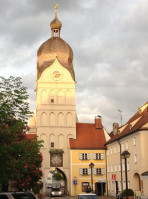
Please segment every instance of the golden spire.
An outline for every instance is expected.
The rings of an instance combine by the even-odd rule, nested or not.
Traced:
[[[60,4],[56,4],[55,7],[55,18],[57,18],[57,9],[59,5]]]

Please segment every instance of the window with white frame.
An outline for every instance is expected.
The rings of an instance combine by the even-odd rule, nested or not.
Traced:
[[[114,148],[114,153],[116,153],[116,145]]]
[[[128,181],[128,188],[130,188],[130,181]]]
[[[133,140],[133,145],[136,146],[136,137],[134,137]]]
[[[134,163],[137,163],[137,154],[134,154]]]
[[[126,187],[126,183],[127,182],[123,181],[123,189],[127,188]]]
[[[108,189],[110,192],[110,181],[108,181]]]
[[[126,150],[130,149],[129,148],[128,145],[128,141],[126,141]]]
[[[103,160],[104,158],[104,153],[93,153],[93,159],[98,160]]]
[[[111,172],[113,172],[113,166],[111,164]]]
[[[111,191],[114,192],[114,188],[115,188],[114,184],[114,180],[113,182],[112,180]]]
[[[123,168],[122,166],[124,172],[125,170],[125,163],[123,163]]]
[[[90,175],[91,173],[91,168],[80,168],[79,171],[80,175]]]
[[[121,181],[118,181],[118,186],[120,192],[121,190]]]
[[[119,173],[121,170],[121,164],[119,162]]]
[[[115,163],[115,172],[117,172],[117,165]]]
[[[124,143],[122,143],[122,151],[124,151]]]
[[[108,164],[107,171],[110,172],[110,168]]]
[[[90,160],[91,158],[91,154],[89,153],[79,153],[79,159],[82,160]]]
[[[105,175],[105,168],[94,168],[93,171],[94,175]]]
[[[127,169],[129,172],[130,169],[129,162],[127,162]]]

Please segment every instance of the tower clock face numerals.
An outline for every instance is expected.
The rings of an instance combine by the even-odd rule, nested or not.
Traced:
[[[50,74],[50,76],[53,80],[57,81],[61,79],[63,75],[62,71],[59,69],[53,69]]]

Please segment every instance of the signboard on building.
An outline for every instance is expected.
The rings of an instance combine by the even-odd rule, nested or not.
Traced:
[[[104,178],[99,178],[98,182],[103,183],[107,182],[106,181],[106,179]]]
[[[112,180],[116,181],[116,174],[112,174]]]

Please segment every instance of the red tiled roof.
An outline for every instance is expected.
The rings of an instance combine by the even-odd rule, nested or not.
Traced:
[[[97,129],[95,128],[95,124],[81,123],[77,123],[76,126],[76,139],[70,139],[70,148],[73,149],[105,149],[106,147],[104,145],[106,142],[103,128],[99,129]]]
[[[26,134],[26,138],[28,139],[32,139],[38,136],[35,134]]]
[[[147,107],[142,111],[138,110],[135,115],[131,118],[129,120],[127,123],[119,128],[119,133],[116,133],[114,136],[112,131],[110,134],[112,135],[110,140],[105,144],[108,144],[114,142],[114,141],[122,138],[126,136],[128,136],[128,135],[140,130],[148,130],[148,128],[147,127],[143,127],[147,122],[148,124],[148,107]],[[126,127],[120,132],[120,129],[124,126]],[[143,107],[147,104],[148,104],[148,102],[146,102]],[[134,121],[135,123],[132,126],[132,124]]]

